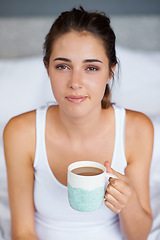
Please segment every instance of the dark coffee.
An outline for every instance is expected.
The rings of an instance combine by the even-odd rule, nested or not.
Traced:
[[[71,171],[72,172],[75,174],[85,176],[91,176],[98,175],[104,172],[102,171],[104,170],[94,167],[78,167],[80,168],[76,168]]]

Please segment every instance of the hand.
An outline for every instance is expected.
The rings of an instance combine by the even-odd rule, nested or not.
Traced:
[[[118,179],[112,178],[109,179],[109,183],[106,190],[105,197],[105,205],[111,210],[116,213],[120,213],[121,210],[126,206],[129,199],[133,193],[133,188],[130,183],[128,177],[117,172],[111,168],[110,163],[106,161],[104,164],[107,172],[112,173],[118,177]]]

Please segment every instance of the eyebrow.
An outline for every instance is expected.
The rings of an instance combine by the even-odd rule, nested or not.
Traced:
[[[60,60],[59,61],[71,62],[72,61],[66,58],[58,57],[59,58],[55,58],[54,61]]]
[[[90,63],[95,62],[103,63],[101,60],[97,59],[87,59],[82,62],[86,63]],[[60,61],[71,62],[71,60],[67,58],[59,57],[57,58],[55,58],[54,61]]]
[[[96,59],[87,59],[83,61],[86,63],[90,62],[89,63],[95,62],[104,63],[100,60]]]

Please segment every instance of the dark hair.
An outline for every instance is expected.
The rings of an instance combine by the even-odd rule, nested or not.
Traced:
[[[45,41],[43,47],[44,52],[44,56],[43,60],[46,67],[47,67],[49,66],[49,62],[52,50],[55,40],[64,34],[68,33],[74,30],[74,31],[81,32],[86,31],[95,35],[101,40],[104,47],[106,51],[106,54],[109,60],[109,67],[110,73],[114,76],[112,71],[112,67],[114,67],[117,63],[116,53],[115,48],[115,42],[116,38],[114,33],[110,25],[110,19],[103,13],[93,12],[89,12],[85,11],[81,6],[78,10],[74,8],[70,11],[63,12],[55,21],[51,27],[49,32],[46,36]],[[111,105],[110,100],[110,89],[107,83],[104,95],[101,103],[102,107],[102,108],[106,108]]]

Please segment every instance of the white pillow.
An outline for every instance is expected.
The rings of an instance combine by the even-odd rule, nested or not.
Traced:
[[[119,46],[117,46],[117,56],[120,61],[120,65],[119,82],[116,78],[113,86],[112,101],[126,108],[143,112],[148,115],[152,116],[160,114],[160,52],[133,50]]]
[[[44,105],[46,102],[54,100],[51,89],[50,82],[43,64],[42,55],[37,57],[30,57],[22,59],[12,59],[8,60],[0,59],[0,107],[1,117],[0,122],[5,123],[12,117],[18,114],[35,109],[39,106]]]

